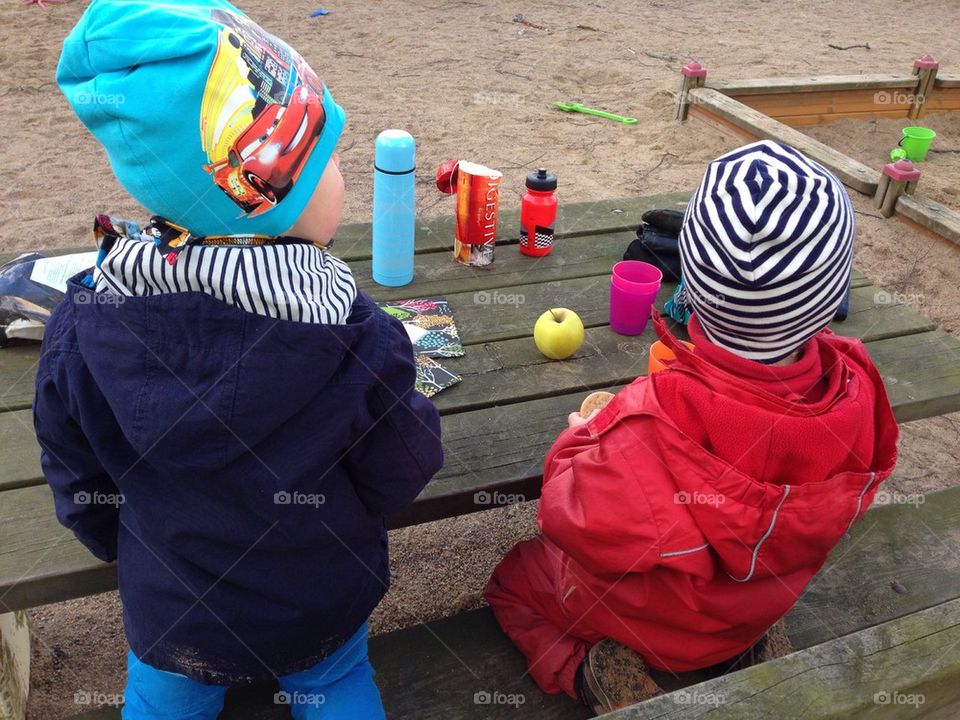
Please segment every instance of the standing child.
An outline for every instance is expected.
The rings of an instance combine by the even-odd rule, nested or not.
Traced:
[[[751,663],[769,644],[765,634],[790,609],[833,548],[867,508],[896,463],[897,428],[882,382],[861,341],[835,336],[827,327],[846,292],[851,271],[854,214],[844,188],[829,171],[789,147],[760,141],[729,153],[711,163],[687,210],[680,239],[682,270],[693,312],[688,329],[696,350],[690,352],[655,318],[658,335],[678,356],[668,369],[634,381],[587,422],[574,414],[546,458],[538,520],[543,536],[518,544],[498,565],[485,594],[502,627],[526,656],[531,675],[546,693],[567,692],[602,713],[660,692],[646,668],[677,672],[708,668],[717,673]]]
[[[276,678],[294,718],[378,718],[383,710],[367,656],[367,618],[390,584],[385,517],[410,503],[442,464],[438,413],[415,389],[412,347],[403,328],[357,289],[348,266],[327,252],[343,206],[343,183],[334,151],[345,115],[303,57],[223,0],[94,0],[65,41],[56,79],[79,117],[103,145],[119,182],[155,216],[146,228],[101,215],[94,224],[101,256],[93,273],[75,277],[48,324],[37,377],[35,425],[58,517],[100,560],[115,561],[130,651],[123,718],[214,719],[222,708],[226,686]]]

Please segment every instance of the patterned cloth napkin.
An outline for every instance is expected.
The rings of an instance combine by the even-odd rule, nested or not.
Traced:
[[[448,302],[445,296],[409,300],[391,301],[379,305],[387,312],[402,322],[413,344],[417,368],[416,389],[427,397],[431,397],[446,388],[460,382],[462,378],[436,362],[434,357],[459,357],[464,355],[464,349]]]

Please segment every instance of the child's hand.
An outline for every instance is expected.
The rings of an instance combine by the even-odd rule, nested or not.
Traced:
[[[568,427],[573,428],[581,426],[586,424],[598,414],[601,410],[597,409],[590,413],[587,417],[583,417],[579,412],[573,412],[568,415]]]

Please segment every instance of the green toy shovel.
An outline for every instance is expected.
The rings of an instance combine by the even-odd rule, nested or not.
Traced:
[[[587,107],[580,103],[565,103],[559,101],[554,103],[555,107],[566,112],[578,112],[599,117],[613,120],[628,125],[634,125],[639,121],[635,118],[622,116]]]

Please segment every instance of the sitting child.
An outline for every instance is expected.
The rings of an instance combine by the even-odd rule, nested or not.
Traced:
[[[320,79],[296,52],[223,0],[168,2],[94,0],[65,41],[56,79],[81,120],[103,144],[119,182],[155,216],[147,228],[101,215],[95,225],[101,256],[93,273],[74,278],[48,324],[37,377],[35,425],[58,517],[100,560],[116,562],[126,635],[131,646],[123,718],[216,719],[228,685],[275,679],[294,718],[382,718],[384,713],[367,656],[367,619],[390,585],[385,517],[412,502],[442,463],[438,412],[415,388],[413,348],[402,326],[357,290],[349,268],[327,250],[342,213],[344,186],[334,151],[345,117]]]
[[[546,458],[538,520],[542,535],[517,545],[498,565],[484,593],[502,628],[526,656],[530,674],[546,693],[565,692],[601,712],[636,702],[659,691],[647,668],[677,673],[707,668],[717,674],[763,657],[769,629],[787,613],[838,542],[870,505],[879,484],[894,470],[898,430],[881,378],[860,341],[836,336],[827,327],[849,285],[855,227],[853,209],[843,187],[829,171],[789,147],[759,141],[712,161],[687,210],[680,239],[682,270],[692,311],[688,331],[696,349],[691,353],[655,318],[657,333],[678,357],[665,371],[637,379],[586,421],[574,414]]]

